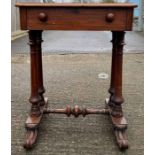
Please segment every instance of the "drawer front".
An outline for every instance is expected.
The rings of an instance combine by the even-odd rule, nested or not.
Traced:
[[[27,19],[26,25],[26,29],[33,30],[118,30],[131,30],[132,28],[132,9],[118,8],[27,8],[26,13],[26,21]]]

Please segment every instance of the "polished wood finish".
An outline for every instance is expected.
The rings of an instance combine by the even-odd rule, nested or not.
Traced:
[[[20,8],[20,24],[21,30],[26,30],[27,28],[27,9],[26,8],[22,8],[21,10]]]
[[[126,7],[122,8],[118,7],[110,7],[108,8],[104,6],[105,7],[56,7],[56,6],[51,8],[43,6],[44,7],[29,7],[25,6],[27,7],[21,7],[20,9],[21,13],[21,18],[22,18],[26,19],[26,22],[22,22],[21,28],[24,30],[77,30],[114,30],[118,31],[125,30],[130,30],[132,29],[132,25],[133,7]]]
[[[128,149],[129,146],[127,137],[126,133],[127,127],[127,122],[124,116],[122,115],[121,117],[117,117],[113,115],[113,106],[108,104],[110,103],[110,97],[109,99],[106,99],[105,102],[107,106],[108,107],[112,122],[115,136],[117,143],[120,149],[123,150]]]
[[[113,66],[114,68],[112,69],[113,73],[112,72],[113,79],[111,80],[115,82],[112,82],[112,86],[113,90],[112,96],[109,98],[111,99],[110,103],[114,103],[113,105],[113,109],[112,114],[117,117],[121,117],[123,115],[122,112],[121,104],[122,104],[124,100],[122,96],[122,71],[123,55],[123,47],[125,43],[124,42],[124,33],[126,33],[122,31],[118,31],[116,32],[112,32],[113,34],[113,46],[114,58]]]
[[[44,29],[45,30],[71,30],[69,29],[76,30],[131,30],[129,29],[128,28],[128,24],[126,16],[127,13],[133,10],[124,9],[124,10],[115,8],[117,9],[91,8],[84,9],[82,8],[52,8],[54,9],[48,8],[38,8],[34,10],[33,8],[29,8],[27,14],[27,29],[33,30],[35,29],[40,30]],[[43,21],[37,18],[39,14],[46,14],[44,15],[48,17],[48,19]],[[114,18],[112,22],[107,21],[107,15],[110,13],[114,14]]]
[[[106,18],[107,23],[108,22],[112,22],[115,18],[115,14],[113,13],[107,13]]]
[[[46,22],[48,18],[48,15],[46,13],[42,12],[41,11],[38,15],[38,19],[43,22]]]
[[[122,77],[123,51],[123,46],[125,45],[124,40],[125,31],[112,31],[112,41],[111,41],[113,46],[112,51],[112,56],[111,75],[111,79],[109,91],[110,95],[110,97],[107,101],[106,99],[106,104],[107,104],[110,110],[110,114],[114,129],[115,136],[119,147],[121,149],[127,149],[128,147],[128,142],[126,134],[127,124],[127,122],[123,114],[122,108],[122,104],[124,101],[122,94]]]
[[[39,79],[38,74],[38,63],[39,65],[38,58],[37,59],[40,48],[39,47],[41,42],[41,38],[39,38],[37,37],[41,35],[41,31],[29,31],[29,37],[30,53],[31,70],[31,95],[29,100],[32,105],[31,111],[31,115],[34,115],[39,116],[40,114],[39,108],[39,104],[41,100],[41,98],[38,91],[39,91],[39,87],[38,83]]]
[[[44,110],[47,106],[48,102],[48,99],[46,98],[44,98],[44,105],[40,105],[39,107],[40,115],[36,116],[38,115],[31,115],[31,110],[30,113],[26,121],[25,125],[26,131],[27,129],[26,136],[26,140],[23,146],[26,149],[32,149],[34,146],[37,140],[38,134],[38,132],[39,126],[43,117]]]
[[[76,117],[79,117],[81,115],[84,117],[89,114],[109,114],[110,112],[108,108],[101,109],[97,109],[83,108],[79,108],[78,105],[74,105],[76,106],[74,108],[68,107],[67,107],[63,109],[44,109],[44,114],[48,114],[52,113],[59,114],[66,114],[68,117],[72,115]]]
[[[53,7],[51,8],[56,7],[71,7],[71,8],[75,7],[73,8],[78,7],[98,7],[96,8],[104,7],[108,8],[110,7],[115,8],[119,7],[120,8],[133,8],[137,7],[137,5],[129,3],[90,3],[92,2],[88,3],[46,3],[30,2],[20,2],[16,3],[16,6],[19,7],[36,7],[34,8],[41,7],[51,7],[49,8]]]
[[[40,123],[43,116],[43,110],[45,107],[45,100],[43,94],[45,91],[43,84],[42,62],[42,52],[41,48],[42,38],[42,31],[38,30],[34,30],[36,31],[29,31],[29,41],[30,49],[31,75],[31,95],[29,100],[31,104],[32,104],[30,113],[26,121],[26,125],[25,125],[27,130],[26,139],[27,139],[24,145],[24,147],[28,149],[32,148],[35,143],[37,138],[38,128]]]
[[[133,12],[135,5],[127,3],[70,3],[19,3],[15,4],[20,8],[21,30],[29,30],[29,39],[31,63],[31,95],[29,100],[31,104],[31,108],[30,113],[26,122],[26,130],[27,128],[26,141],[24,147],[31,150],[36,142],[38,133],[38,129],[41,121],[44,114],[54,113],[61,114],[65,114],[68,116],[72,115],[76,117],[80,115],[86,116],[88,114],[109,114],[112,122],[117,143],[120,149],[128,149],[128,142],[126,134],[127,122],[124,116],[122,108],[122,104],[124,101],[122,93],[122,73],[123,55],[123,51],[125,31],[132,30]],[[41,47],[42,39],[42,30],[108,30],[112,31],[112,56],[111,75],[111,79],[109,91],[110,95],[109,99],[106,99],[106,108],[102,109],[98,109],[80,108],[77,105],[73,108],[69,107],[62,109],[49,109],[47,106],[47,98],[44,98],[44,93],[45,91],[43,83],[42,56],[42,51]]]

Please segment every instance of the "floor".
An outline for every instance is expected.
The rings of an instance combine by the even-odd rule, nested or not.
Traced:
[[[84,118],[82,116],[76,119],[73,117],[68,118],[63,115],[50,115],[45,116],[40,127],[40,135],[37,143],[34,149],[30,151],[25,151],[22,146],[25,138],[25,132],[24,125],[30,106],[28,99],[30,95],[30,81],[29,66],[30,64],[29,55],[20,53],[22,54],[16,54],[12,56],[12,155],[143,155],[143,145],[144,141],[143,132],[144,134],[143,121],[143,87],[143,53],[136,54],[128,53],[124,54],[123,94],[126,102],[123,104],[124,113],[128,121],[128,137],[130,144],[130,148],[125,152],[120,152],[117,146],[113,135],[112,126],[109,117],[104,115],[91,115]],[[49,100],[49,106],[58,108],[65,107],[68,105],[73,106],[77,104],[82,107],[83,106],[100,108],[104,107],[104,99],[109,96],[107,92],[109,87],[110,75],[110,68],[111,54],[107,53],[95,54],[75,54],[59,55],[55,54],[53,55],[47,54],[43,56],[44,70],[44,83],[46,90],[45,96],[48,96]],[[107,74],[108,78],[99,78],[101,73]]]

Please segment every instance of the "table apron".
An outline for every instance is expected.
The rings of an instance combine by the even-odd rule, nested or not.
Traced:
[[[63,8],[59,7],[54,8],[34,7],[20,7],[20,11],[21,27],[22,30],[97,30],[101,31],[105,30],[110,31],[131,31],[132,29],[133,15],[133,8],[80,8]],[[40,14],[46,15],[48,18],[42,21],[38,18]],[[112,21],[109,21],[106,19],[108,14],[113,14],[114,16]]]

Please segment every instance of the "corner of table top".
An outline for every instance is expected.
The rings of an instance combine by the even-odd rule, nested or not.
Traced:
[[[37,3],[31,2],[18,2],[14,5],[17,7],[103,7],[107,8],[105,7],[120,8],[136,8],[137,6],[136,4],[130,3],[47,3],[35,2]]]

